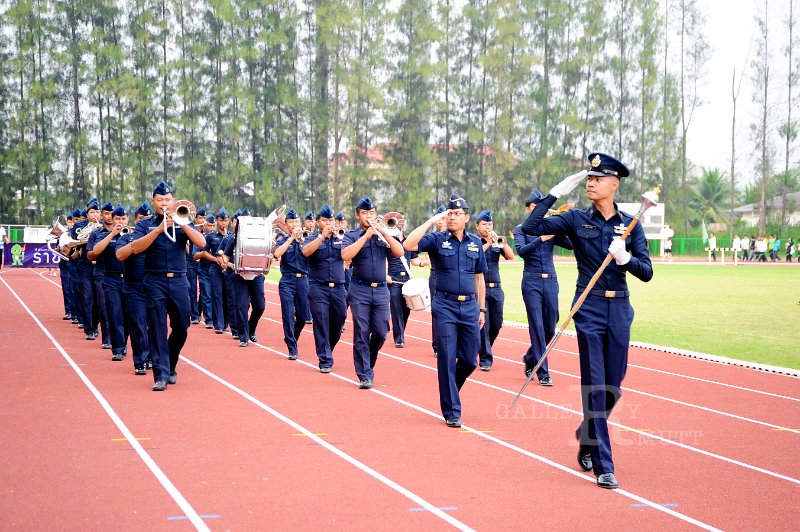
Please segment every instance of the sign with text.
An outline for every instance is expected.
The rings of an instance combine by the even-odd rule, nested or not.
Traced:
[[[23,243],[14,242],[5,244],[3,266],[11,268],[57,268],[62,258],[49,250],[46,244],[42,243]]]

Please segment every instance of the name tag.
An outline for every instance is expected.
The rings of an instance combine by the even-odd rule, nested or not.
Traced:
[[[592,225],[583,224],[582,227],[584,229],[590,230],[594,230],[598,229],[594,226]]]
[[[476,252],[478,251],[478,247],[474,242],[470,242],[467,247],[468,252],[469,251]]]

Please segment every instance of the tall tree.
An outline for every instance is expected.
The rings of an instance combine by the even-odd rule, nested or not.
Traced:
[[[758,121],[751,126],[757,159],[759,163],[757,170],[760,183],[759,214],[759,231],[763,234],[766,230],[766,199],[767,185],[771,171],[772,161],[772,148],[770,140],[771,114],[770,96],[771,70],[771,58],[769,44],[769,0],[763,0],[762,9],[757,16],[756,20],[759,33],[756,56],[753,66],[754,72],[754,89],[753,100],[759,104],[759,110]]]

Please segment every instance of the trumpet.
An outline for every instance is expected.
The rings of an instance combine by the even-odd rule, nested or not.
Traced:
[[[499,248],[504,247],[507,241],[505,237],[500,235],[493,231],[491,231],[490,236],[492,240],[492,247]]]
[[[334,236],[338,239],[341,240],[344,238],[346,231],[345,229],[340,227],[334,232]]]
[[[379,222],[383,224],[390,236],[396,237],[400,235],[404,227],[405,219],[401,213],[392,211],[382,216]]]
[[[305,229],[301,232],[301,239],[304,240],[310,236],[311,234],[311,232],[309,230]]]
[[[170,233],[167,223],[167,217],[165,212],[163,224],[164,224],[164,233],[168,239],[175,243],[176,239],[176,226],[183,226],[191,224],[196,215],[196,209],[194,204],[188,200],[180,200],[175,203],[175,211],[171,216],[173,221],[172,232]]]
[[[123,226],[125,227],[122,227],[119,234],[124,235],[126,235],[132,232],[133,230],[132,228],[128,226]]]

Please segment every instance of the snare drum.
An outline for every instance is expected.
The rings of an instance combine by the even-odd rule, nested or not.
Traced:
[[[412,310],[424,310],[430,307],[431,303],[431,295],[428,283],[428,279],[416,277],[406,281],[402,289],[402,294],[408,307]]]
[[[235,249],[233,257],[234,271],[245,279],[250,280],[261,274],[268,274],[272,260],[273,234],[272,222],[264,217],[240,216],[238,220]]]

